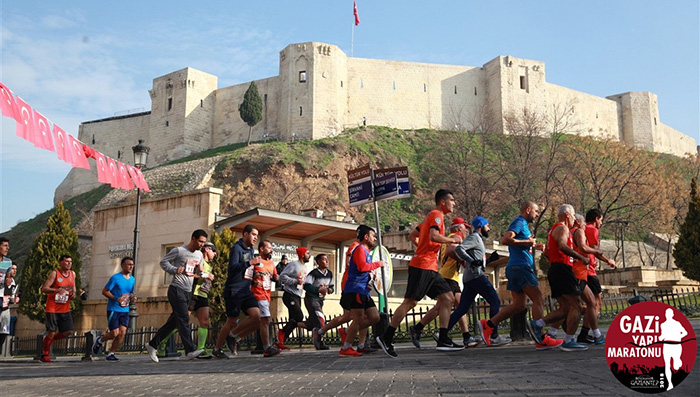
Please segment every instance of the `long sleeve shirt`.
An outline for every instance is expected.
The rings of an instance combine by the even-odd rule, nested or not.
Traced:
[[[304,284],[304,289],[306,292],[306,296],[315,299],[323,300],[323,298],[319,296],[319,290],[320,286],[325,285],[329,287],[328,293],[333,293],[333,275],[331,271],[326,268],[324,272],[317,268],[308,273],[305,279]]]
[[[171,286],[178,288],[187,292],[191,292],[193,284],[193,275],[203,263],[203,256],[200,250],[191,251],[185,246],[174,248],[161,259],[160,264],[161,268],[168,273],[173,275],[173,279],[171,282]],[[181,274],[177,274],[177,270],[180,266],[186,268]]]
[[[298,281],[300,277],[303,281],[306,276],[306,266],[297,260],[289,263],[280,275],[280,280],[285,292],[301,297],[303,294],[303,283],[300,285]]]
[[[228,273],[227,280],[224,288],[230,292],[237,292],[246,289],[250,289],[251,281],[244,278],[244,274],[246,270],[250,265],[249,261],[254,258],[254,248],[246,246],[242,239],[240,239],[233,246],[230,251],[229,256]]]
[[[464,239],[455,249],[455,253],[466,265],[463,275],[463,282],[465,283],[479,277],[484,274],[484,266],[486,262],[485,252],[486,252],[483,240],[483,238],[480,233],[474,232]],[[480,266],[472,266],[472,263],[480,259],[482,262]]]

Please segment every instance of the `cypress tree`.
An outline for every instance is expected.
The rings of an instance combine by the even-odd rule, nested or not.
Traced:
[[[697,179],[693,178],[691,184],[691,188],[688,212],[682,225],[681,226],[678,240],[674,247],[673,254],[676,266],[682,270],[685,277],[693,280],[700,281],[700,196],[697,190]]]
[[[256,85],[253,80],[245,93],[243,101],[239,107],[239,112],[242,120],[249,125],[249,134],[247,142],[247,146],[251,143],[252,129],[256,124],[262,120],[263,116],[263,104]]]
[[[60,256],[66,254],[72,256],[72,268],[76,276],[76,299],[71,300],[71,311],[76,312],[80,307],[79,293],[80,289],[80,273],[81,263],[78,248],[78,239],[77,232],[70,226],[71,220],[69,211],[59,201],[54,214],[50,216],[47,222],[47,230],[39,235],[34,242],[29,252],[21,277],[22,298],[19,305],[19,312],[36,321],[45,322],[45,308],[46,296],[40,291],[51,271],[58,269],[58,261]]]
[[[214,259],[210,264],[215,278],[209,295],[210,311],[210,319],[213,326],[219,325],[223,325],[226,319],[225,302],[223,297],[224,293],[224,285],[226,281],[228,273],[229,254],[230,250],[237,240],[236,235],[229,229],[224,229],[221,234],[214,231],[211,235],[211,241],[216,247],[218,252]]]

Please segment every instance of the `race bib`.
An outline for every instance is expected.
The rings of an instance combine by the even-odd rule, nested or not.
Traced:
[[[185,274],[188,276],[193,276],[196,267],[199,263],[199,261],[195,259],[191,259],[186,262],[185,270]]]
[[[271,280],[269,276],[267,277],[263,277],[262,283],[263,289],[267,291],[271,290]]]
[[[56,293],[54,299],[56,303],[62,304],[67,303],[69,298],[69,294],[67,293]]]
[[[127,307],[129,304],[129,294],[123,294],[119,300],[121,307]]]

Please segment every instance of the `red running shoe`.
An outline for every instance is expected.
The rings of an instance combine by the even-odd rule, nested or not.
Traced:
[[[543,342],[542,344],[536,343],[536,350],[548,350],[559,346],[563,344],[564,341],[561,339],[556,339],[551,337],[547,334],[545,333],[543,337]]]
[[[50,363],[52,362],[50,356],[48,355],[42,355],[40,359],[41,362],[46,363]]]
[[[493,328],[488,325],[487,320],[483,319],[479,321],[479,327],[481,332],[482,338],[485,344],[489,347],[491,346],[491,336],[493,332]]]
[[[347,356],[358,357],[363,355],[362,353],[358,352],[351,347],[350,347],[346,349],[340,349],[339,354],[341,356]]]
[[[284,342],[285,336],[282,330],[280,329],[279,329],[277,334],[277,338],[278,340],[275,344],[276,347],[282,350],[289,350],[290,348],[284,345]]]

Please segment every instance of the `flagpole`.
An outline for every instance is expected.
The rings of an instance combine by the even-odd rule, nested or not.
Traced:
[[[351,36],[351,57],[353,57],[354,51],[354,28],[355,24],[354,19],[352,23]]]

